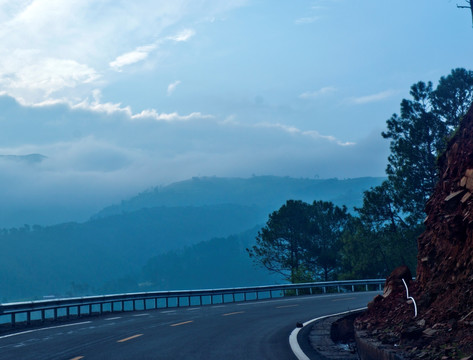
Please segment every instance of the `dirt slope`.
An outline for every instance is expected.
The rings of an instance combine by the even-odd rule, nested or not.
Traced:
[[[356,322],[357,329],[364,330],[384,343],[402,349],[406,357],[432,359],[469,359],[473,352],[473,106],[463,120],[458,131],[448,144],[447,151],[438,159],[441,177],[431,198],[426,205],[426,231],[417,239],[419,248],[416,281],[409,284],[409,291],[416,301],[419,314],[414,318],[414,304],[406,299],[406,291],[400,277],[395,274],[384,297],[378,297],[370,304],[368,312]]]

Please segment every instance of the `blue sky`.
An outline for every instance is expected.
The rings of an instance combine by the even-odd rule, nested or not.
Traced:
[[[198,176],[230,176],[275,175],[299,177],[345,178],[384,175],[389,144],[379,136],[392,112],[398,112],[401,99],[408,97],[409,87],[419,80],[436,82],[457,66],[469,69],[473,53],[473,33],[470,11],[455,8],[457,2],[446,0],[226,0],[174,1],[140,0],[135,1],[85,0],[0,0],[0,155],[43,154],[46,159],[34,164],[0,158],[0,198],[0,220],[13,211],[44,212],[45,208],[60,214],[64,208],[77,209],[73,220],[84,218],[102,207],[153,186]],[[34,216],[17,217],[19,222],[34,222]],[[51,222],[66,220],[51,214]]]

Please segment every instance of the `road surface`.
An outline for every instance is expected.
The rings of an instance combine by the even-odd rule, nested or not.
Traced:
[[[288,339],[297,322],[303,322],[317,317],[363,307],[375,296],[376,292],[290,297],[277,299],[196,307],[163,309],[111,314],[107,316],[80,319],[74,322],[44,328],[27,330],[0,336],[0,358],[4,360],[9,359],[60,360],[125,359],[261,359],[296,359],[290,348]]]

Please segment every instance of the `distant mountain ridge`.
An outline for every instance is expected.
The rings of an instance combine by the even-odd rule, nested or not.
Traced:
[[[46,156],[39,154],[29,154],[25,155],[0,155],[0,159],[5,159],[10,161],[21,162],[25,162],[30,164],[39,163],[43,161],[43,160],[47,158]]]
[[[105,208],[91,218],[99,218],[136,211],[146,208],[165,206],[194,206],[232,204],[247,206],[257,206],[269,211],[276,210],[289,199],[295,199],[310,202],[317,200],[331,201],[337,205],[346,205],[350,211],[355,206],[362,206],[362,193],[372,187],[379,185],[386,178],[378,177],[367,177],[348,179],[310,179],[270,176],[256,176],[249,178],[195,177],[189,180],[173,183],[167,186],[155,187],[117,205],[113,205]]]
[[[255,268],[245,249],[254,244],[257,232],[267,220],[269,215],[290,199],[307,201],[328,200],[349,208],[362,203],[363,192],[381,183],[384,178],[366,178],[339,180],[298,179],[267,176],[247,179],[231,178],[196,178],[153,189],[102,211],[91,219],[82,223],[66,223],[50,226],[27,226],[0,230],[0,302],[26,300],[53,294],[57,296],[78,296],[105,293],[214,286],[239,286],[263,284],[274,281],[264,269]]]

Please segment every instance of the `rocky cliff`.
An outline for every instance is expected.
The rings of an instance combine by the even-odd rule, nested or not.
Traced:
[[[439,165],[441,177],[432,196],[426,206],[425,232],[419,237],[418,242],[419,251],[418,255],[417,280],[421,295],[420,303],[425,308],[431,309],[438,319],[473,320],[473,291],[473,136],[473,106],[464,119],[455,135],[449,143],[448,150],[439,158]]]
[[[472,359],[473,349],[473,106],[464,118],[459,128],[448,144],[446,152],[439,158],[440,178],[432,195],[426,206],[425,232],[418,238],[418,260],[416,281],[409,284],[410,276],[400,275],[399,279],[406,277],[410,294],[415,300],[419,312],[415,317],[413,301],[407,299],[404,285],[396,279],[396,274],[400,274],[399,268],[387,282],[384,296],[377,296],[369,306],[369,310],[354,323],[358,330],[375,338],[381,342],[402,350],[405,357],[410,358],[441,359]]]

